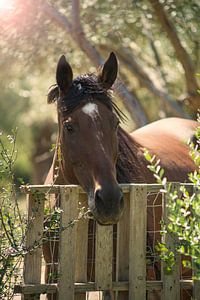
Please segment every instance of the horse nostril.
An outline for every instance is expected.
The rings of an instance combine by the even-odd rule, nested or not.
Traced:
[[[102,192],[101,190],[97,190],[95,194],[95,201],[97,209],[103,211],[105,210],[104,198],[103,197]]]
[[[120,210],[123,209],[124,205],[124,201],[123,194],[120,190],[118,196],[116,193],[114,197],[110,199],[110,195],[107,195],[107,201],[105,201],[103,194],[101,189],[97,189],[95,195],[95,201],[99,208],[107,208],[105,207],[112,209],[110,208],[114,209],[119,208]]]
[[[113,188],[101,189],[97,189],[95,192],[95,205],[93,213],[99,223],[105,225],[109,225],[114,224],[118,222],[121,215],[124,207],[124,203],[123,194],[119,187],[115,187],[115,185]]]
[[[97,190],[95,194],[95,200],[99,202],[103,201],[101,194],[101,191],[99,190]]]

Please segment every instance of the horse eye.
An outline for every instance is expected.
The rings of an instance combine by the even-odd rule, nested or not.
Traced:
[[[68,122],[65,122],[64,125],[64,129],[68,131],[70,133],[72,133],[74,131],[73,128],[72,124]]]

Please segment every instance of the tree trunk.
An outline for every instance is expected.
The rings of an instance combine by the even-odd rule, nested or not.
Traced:
[[[148,0],[151,4],[155,14],[156,15],[158,20],[167,34],[168,37],[175,51],[178,60],[179,60],[183,67],[185,74],[186,82],[188,93],[188,98],[189,102],[191,105],[194,113],[196,113],[198,108],[200,107],[200,96],[197,91],[199,87],[197,83],[196,76],[195,68],[191,59],[189,55],[183,46],[172,23],[168,18],[161,3],[157,0]]]
[[[149,74],[142,67],[138,62],[135,56],[127,49],[120,47],[122,48],[114,49],[114,50],[118,57],[130,71],[132,73],[135,75],[140,83],[140,85],[148,89],[154,96],[158,97],[173,115],[176,116],[182,117],[189,118],[189,117],[186,112],[185,113],[181,106],[176,100],[172,98],[170,94],[169,94],[163,89],[158,88],[153,82],[149,76]],[[105,50],[106,49],[110,47],[106,45],[102,45],[99,47]]]
[[[76,43],[80,48],[88,57],[94,66],[98,67],[103,64],[103,60],[101,56],[95,48],[86,37],[80,22],[79,5],[79,0],[72,0],[72,22],[69,22],[66,16],[62,14],[54,7],[50,5],[46,2],[41,2],[40,10],[46,15],[55,23],[61,27],[64,30],[68,32]],[[116,93],[123,102],[138,127],[142,126],[149,122],[146,114],[143,109],[138,99],[133,96],[121,82],[120,85],[115,85],[116,89]],[[35,1],[31,3],[35,6]]]

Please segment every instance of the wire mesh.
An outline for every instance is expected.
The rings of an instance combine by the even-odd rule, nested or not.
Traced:
[[[46,196],[45,220],[44,224],[43,249],[41,283],[57,283],[59,279],[58,261],[59,249],[60,219],[61,212],[59,208],[60,200],[59,194],[52,195],[47,193]],[[154,192],[148,192],[147,197],[147,230],[146,259],[146,272],[148,281],[161,281],[161,263],[159,253],[156,245],[161,241],[162,237],[161,226],[163,217],[164,197],[162,193],[154,189]],[[96,222],[93,220],[89,220],[88,224],[87,265],[87,282],[95,282],[95,240]],[[117,280],[116,268],[117,262],[117,227],[115,224],[113,232],[113,281]],[[103,297],[100,291],[95,294],[90,292],[86,292],[86,299],[91,300],[96,299],[100,299]],[[181,279],[191,279],[191,271],[185,272],[185,269],[181,274]],[[20,276],[22,276],[23,263],[21,262],[20,269],[21,267]],[[182,293],[190,294],[189,290],[186,290]],[[53,294],[51,294],[48,299],[53,299]],[[44,295],[40,295],[40,299],[44,299]],[[19,299],[19,296],[16,295],[14,299]],[[18,282],[21,283],[21,278]]]

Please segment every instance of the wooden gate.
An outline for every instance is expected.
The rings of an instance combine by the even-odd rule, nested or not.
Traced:
[[[146,280],[146,254],[147,216],[148,196],[154,194],[158,194],[161,186],[157,185],[126,184],[128,185],[121,185],[125,199],[125,209],[122,217],[117,226],[117,242],[113,244],[113,226],[104,226],[96,225],[95,251],[95,278],[94,282],[87,282],[88,228],[88,219],[82,219],[76,222],[73,226],[69,226],[70,222],[77,219],[80,206],[86,205],[86,196],[82,189],[78,186],[27,186],[22,191],[28,194],[28,220],[29,224],[26,236],[26,247],[33,250],[27,253],[24,260],[24,269],[23,271],[24,283],[15,287],[15,292],[21,293],[25,299],[39,299],[40,294],[51,293],[58,293],[59,300],[86,299],[86,292],[93,291],[97,291],[112,290],[116,299],[142,300],[146,299],[146,294],[152,291],[158,291],[162,300],[176,299],[180,299],[180,288],[191,289],[195,286],[194,291],[194,299],[199,299],[200,292],[199,283],[188,280],[180,280],[180,259],[176,256],[176,263],[171,274],[165,274],[163,262],[161,265],[161,278],[159,281],[153,280]],[[45,200],[47,194],[60,194],[61,220],[61,229],[68,228],[65,230],[61,230],[60,236],[59,253],[59,264],[58,262],[59,275],[58,284],[41,284],[41,278],[42,256],[42,245]],[[165,240],[168,246],[173,250],[174,242],[169,235],[165,235]],[[166,207],[167,199],[162,202],[163,218],[167,219],[167,209]],[[113,253],[116,253],[116,258],[115,277],[113,281]],[[114,245],[117,249],[112,249]]]

